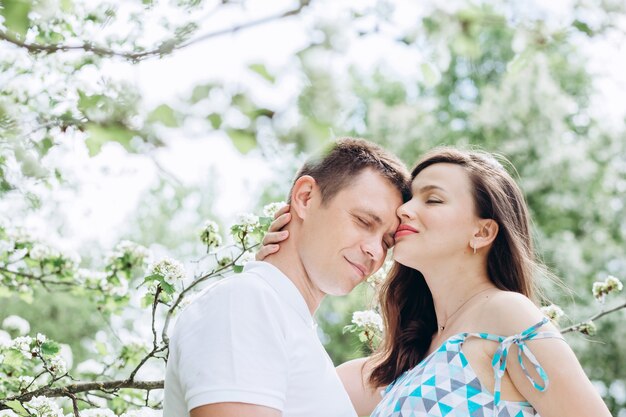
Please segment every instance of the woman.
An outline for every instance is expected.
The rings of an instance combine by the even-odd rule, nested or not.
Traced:
[[[395,236],[396,242],[393,254],[396,264],[381,289],[380,300],[386,330],[380,348],[370,357],[348,362],[337,369],[359,414],[379,417],[402,416],[610,416],[609,412],[583,371],[575,356],[558,331],[542,314],[535,303],[537,292],[534,280],[540,268],[534,257],[527,207],[519,187],[497,161],[488,154],[462,151],[451,148],[438,148],[425,155],[412,172],[412,199],[396,210],[401,222]],[[261,257],[276,250],[276,246],[270,245],[261,251]],[[278,218],[271,230],[279,230],[285,218]],[[275,235],[270,233],[264,243],[279,242]],[[385,391],[381,402],[379,394],[381,387]]]

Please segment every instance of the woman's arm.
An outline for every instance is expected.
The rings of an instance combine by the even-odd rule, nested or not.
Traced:
[[[369,375],[371,371],[371,364],[366,360],[369,358],[360,358],[343,363],[336,368],[340,378],[349,396],[356,411],[359,416],[369,416],[382,398],[380,393],[383,388],[373,388],[368,382]]]
[[[524,398],[531,403],[542,417],[581,416],[610,417],[610,413],[599,394],[586,375],[573,351],[564,340],[555,338],[527,340],[526,346],[536,358],[537,362],[543,369],[548,378],[549,384],[545,391],[540,391],[534,387],[525,374],[518,360],[518,347],[514,344],[509,352],[506,370],[511,382]],[[496,309],[498,313],[491,316],[498,317],[498,323],[503,335],[516,334],[541,320],[544,316],[535,305],[522,295],[510,294],[495,302],[489,309]],[[526,369],[539,385],[544,385],[542,380],[527,356],[523,356],[523,362]],[[553,332],[558,333],[558,329],[550,323],[539,328],[537,332]]]

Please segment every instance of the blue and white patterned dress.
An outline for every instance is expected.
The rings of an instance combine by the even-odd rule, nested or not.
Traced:
[[[529,340],[547,338],[563,338],[558,332],[536,332],[540,327],[547,323],[549,319],[545,319],[521,333],[509,337],[505,337],[483,333],[461,333],[448,338],[439,349],[432,353],[417,365],[400,376],[385,391],[384,398],[374,411],[371,417],[509,417],[536,417],[539,413],[527,402],[520,402],[501,400],[500,394],[501,381],[506,369],[507,358],[512,344],[518,345],[518,359],[526,375],[536,389],[543,391],[548,387],[548,378],[545,372],[525,343]],[[460,348],[467,337],[476,337],[498,342],[499,346],[492,361],[495,379],[493,394],[483,386]],[[522,360],[523,355],[531,362],[542,380],[542,385],[538,384],[527,371]]]

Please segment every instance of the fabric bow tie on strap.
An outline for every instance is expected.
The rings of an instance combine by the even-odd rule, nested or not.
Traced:
[[[548,388],[549,382],[549,377],[527,345],[525,341],[548,338],[558,338],[563,339],[561,334],[553,332],[536,332],[539,328],[546,324],[549,320],[545,317],[543,320],[519,334],[503,338],[492,360],[492,366],[494,369],[495,382],[494,389],[494,416],[497,416],[498,411],[501,400],[501,382],[505,372],[510,349],[513,345],[517,345],[518,349],[518,360],[522,370],[535,389],[542,392]],[[541,384],[529,373],[524,363],[524,356],[530,362],[537,372],[541,380]]]

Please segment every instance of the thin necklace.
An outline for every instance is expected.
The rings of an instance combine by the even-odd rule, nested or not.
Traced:
[[[455,316],[456,313],[460,311],[462,307],[468,303],[471,300],[480,294],[488,290],[494,288],[492,287],[488,287],[476,293],[464,301],[451,315],[447,317],[445,322],[442,324],[437,322],[438,326],[439,332],[443,332],[445,329],[447,324],[451,318]]]

